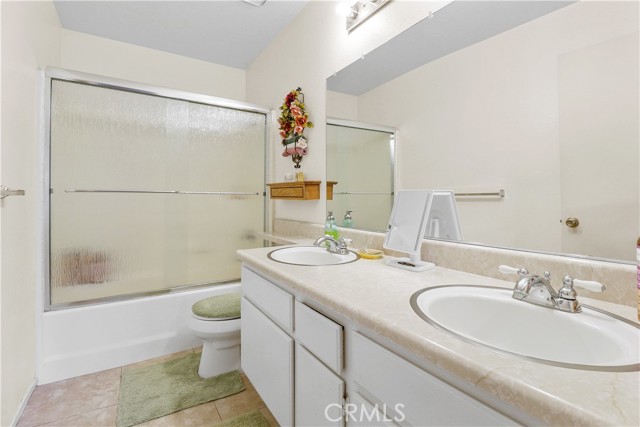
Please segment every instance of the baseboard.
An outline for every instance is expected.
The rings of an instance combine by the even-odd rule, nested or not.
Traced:
[[[19,407],[10,424],[10,427],[15,427],[18,423],[36,387],[38,382],[37,378],[34,378],[22,400]]]

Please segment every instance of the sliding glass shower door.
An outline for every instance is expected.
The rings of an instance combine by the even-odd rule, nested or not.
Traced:
[[[63,306],[151,293],[180,287],[223,282],[239,278],[239,263],[234,253],[238,249],[262,246],[262,239],[255,239],[255,233],[264,230],[265,213],[264,209],[266,113],[211,105],[110,87],[51,79],[50,132],[50,306]]]

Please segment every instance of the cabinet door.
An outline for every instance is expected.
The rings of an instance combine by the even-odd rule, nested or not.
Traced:
[[[349,400],[345,412],[345,416],[347,427],[398,427],[398,423],[397,425],[389,413],[388,415],[386,406],[381,406],[377,404],[372,404],[358,393],[353,392],[349,394]]]
[[[342,403],[344,395],[344,381],[325,366],[300,344],[296,344],[295,377],[295,419],[297,427],[332,426],[343,426]]]
[[[353,356],[354,380],[360,390],[364,390],[392,414],[391,418],[404,425],[423,426],[506,426],[515,425],[514,421],[458,390],[441,380],[426,372],[358,333],[354,333],[351,349]]]
[[[293,339],[283,331],[246,299],[242,297],[241,308],[241,362],[242,368],[253,385],[278,422],[282,426],[293,426]]]

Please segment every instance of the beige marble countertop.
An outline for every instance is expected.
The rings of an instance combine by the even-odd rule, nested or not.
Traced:
[[[427,272],[415,273],[387,266],[380,260],[361,259],[353,263],[335,266],[321,266],[315,267],[288,265],[269,260],[266,255],[275,248],[260,248],[237,251],[239,258],[254,270],[263,273],[287,287],[346,317],[493,395],[513,406],[551,425],[564,426],[593,425],[640,426],[640,372],[606,372],[571,369],[542,364],[493,351],[458,339],[430,325],[415,314],[409,303],[412,293],[427,287],[448,284],[469,284],[512,288],[514,283],[439,267]],[[636,320],[636,310],[632,307],[583,298],[582,303],[603,309],[631,320]],[[298,243],[307,241],[295,239]]]

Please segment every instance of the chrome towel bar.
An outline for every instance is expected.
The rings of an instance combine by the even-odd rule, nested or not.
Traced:
[[[392,192],[350,192],[346,191],[348,192],[334,192],[334,195],[394,195],[394,193]]]
[[[453,193],[456,197],[460,196],[461,197],[478,197],[483,196],[481,197],[488,196],[504,198],[505,196],[505,189],[501,189],[497,192],[487,192],[465,193]]]
[[[25,190],[13,190],[5,186],[0,186],[0,199],[4,199],[5,197],[14,196],[21,196],[25,195]]]

